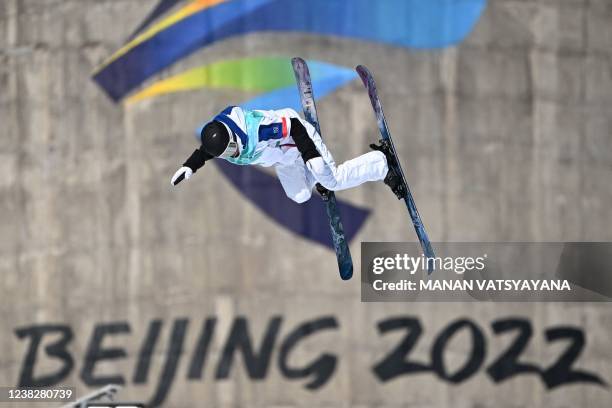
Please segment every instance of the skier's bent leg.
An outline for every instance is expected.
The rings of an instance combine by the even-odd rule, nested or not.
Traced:
[[[308,168],[316,179],[326,188],[330,190],[337,191],[352,188],[369,181],[379,181],[384,179],[388,171],[387,161],[384,155],[380,152],[370,152],[345,162],[337,167],[325,162],[321,156],[310,160],[306,164]]]

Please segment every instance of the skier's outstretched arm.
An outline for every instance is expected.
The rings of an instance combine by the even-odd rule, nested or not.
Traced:
[[[195,150],[191,155],[184,163],[181,168],[176,171],[171,180],[171,184],[174,186],[181,182],[182,180],[191,178],[192,175],[197,172],[197,170],[204,166],[205,162],[213,158],[213,156],[207,153],[202,146],[200,148]]]

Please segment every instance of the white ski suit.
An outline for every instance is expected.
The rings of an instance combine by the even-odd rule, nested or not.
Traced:
[[[310,123],[303,119],[292,109],[270,110],[246,110],[231,105],[213,119],[226,124],[239,139],[240,156],[225,159],[237,165],[255,164],[267,167],[274,166],[278,177],[288,197],[298,203],[303,203],[311,197],[313,187],[317,182],[329,190],[336,191],[354,187],[368,181],[379,181],[384,179],[388,171],[387,159],[381,151],[372,151],[345,162],[337,166],[331,154],[323,142],[320,135]],[[305,164],[292,137],[291,130],[291,119],[298,119],[305,128],[309,137],[313,142],[320,156],[311,159]]]

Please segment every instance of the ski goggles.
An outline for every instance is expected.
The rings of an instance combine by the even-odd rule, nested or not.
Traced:
[[[234,158],[238,157],[242,149],[241,141],[231,130],[225,123],[221,122],[228,132],[229,136],[229,141],[227,146],[223,152],[218,157],[226,159],[229,158]]]

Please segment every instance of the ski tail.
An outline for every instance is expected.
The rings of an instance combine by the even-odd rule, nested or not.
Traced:
[[[424,254],[428,259],[428,273],[433,272],[433,258],[435,258],[435,254],[417,208],[413,197],[406,179],[390,133],[387,124],[379,97],[378,96],[375,82],[373,77],[369,70],[363,65],[357,65],[356,70],[362,81],[368,93],[370,100],[382,138],[389,141],[393,154],[396,158],[397,164],[397,169],[406,187],[406,193],[404,200],[413,224],[422,249]]]
[[[351,279],[353,272],[353,264],[351,255],[341,221],[336,198],[333,191],[329,191],[325,200],[324,199],[327,214],[329,219],[333,244],[336,254],[339,270],[340,277],[344,280]],[[314,126],[318,133],[321,134],[316,108],[309,69],[305,61],[302,58],[296,57],[291,60],[295,76],[301,103],[304,111],[305,119]]]

